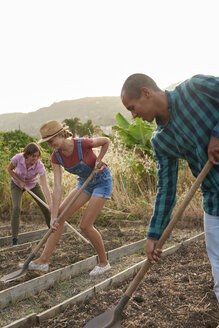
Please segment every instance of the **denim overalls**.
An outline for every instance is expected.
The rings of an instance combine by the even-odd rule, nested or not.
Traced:
[[[111,176],[109,168],[107,166],[107,168],[95,175],[84,190],[82,191],[84,192],[90,196],[92,196],[104,198],[109,199],[111,198],[112,188],[112,176]],[[61,165],[62,165],[65,170],[72,174],[78,175],[79,177],[77,178],[78,182],[76,189],[79,190],[88,177],[89,177],[93,170],[89,167],[83,162],[83,157],[81,143],[81,139],[82,138],[78,139],[78,153],[80,162],[76,165],[70,168],[66,168],[62,159],[58,151],[56,149],[55,152],[56,156],[60,164]]]

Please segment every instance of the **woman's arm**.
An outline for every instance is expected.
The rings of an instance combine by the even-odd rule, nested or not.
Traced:
[[[53,165],[54,180],[54,184],[52,198],[51,217],[51,219],[56,219],[58,216],[59,208],[62,198],[62,170],[61,165],[55,164],[53,162],[52,167]]]
[[[46,174],[46,173],[40,176],[40,180],[43,190],[44,193],[48,204],[50,209],[51,209],[52,205],[52,201],[50,192],[47,181]]]
[[[8,171],[11,176],[16,180],[19,186],[22,190],[25,188],[25,183],[19,179],[14,171],[15,167],[16,166],[13,166],[12,162],[11,162],[8,167]]]
[[[101,147],[100,150],[99,155],[97,157],[95,167],[95,169],[100,161],[101,163],[101,161],[106,153],[109,147],[110,141],[110,139],[106,137],[97,137],[92,139],[93,141],[93,147],[91,148]]]

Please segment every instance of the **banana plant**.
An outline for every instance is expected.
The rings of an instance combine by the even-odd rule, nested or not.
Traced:
[[[132,123],[131,123],[120,113],[119,112],[116,116],[116,120],[118,124],[118,126],[114,126],[112,127],[113,131],[117,131],[122,141],[126,146],[127,148],[131,148],[135,147],[139,149],[144,153],[145,153],[151,158],[153,158],[153,151],[152,146],[150,140],[155,127],[154,123],[149,123],[139,118],[132,119]]]

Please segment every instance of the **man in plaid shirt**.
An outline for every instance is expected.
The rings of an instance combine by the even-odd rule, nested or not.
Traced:
[[[121,94],[122,101],[124,105],[131,113],[133,118],[140,117],[144,120],[151,122],[156,118],[157,128],[153,135],[151,140],[154,152],[154,157],[157,163],[158,187],[153,214],[150,221],[146,245],[146,250],[149,261],[153,264],[160,256],[162,250],[155,250],[155,245],[169,222],[171,213],[176,202],[176,188],[178,172],[178,160],[181,158],[186,160],[194,176],[197,177],[208,159],[214,164],[201,186],[203,197],[204,220],[207,252],[212,266],[212,270],[215,284],[214,289],[219,303],[219,164],[219,77],[201,75],[197,75],[180,84],[172,91],[162,91],[151,78],[143,74],[132,74],[125,82],[122,89]]]

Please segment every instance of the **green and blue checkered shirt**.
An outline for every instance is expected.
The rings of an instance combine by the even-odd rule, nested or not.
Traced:
[[[176,202],[176,188],[178,172],[178,159],[186,159],[193,174],[196,178],[208,159],[207,151],[210,137],[213,136],[219,139],[219,77],[201,75],[197,75],[177,86],[174,91],[166,91],[168,98],[168,109],[170,113],[170,119],[167,125],[163,126],[158,124],[156,131],[154,132],[151,140],[154,151],[154,155],[157,165],[158,186],[153,215],[152,215],[147,236],[148,238],[159,239],[163,231],[169,222],[171,213]],[[203,196],[203,207],[205,212],[211,215],[219,216],[219,166],[215,165],[210,171],[202,184],[201,188]]]

